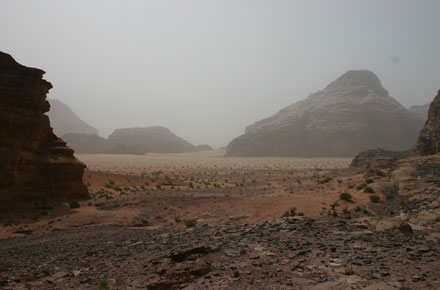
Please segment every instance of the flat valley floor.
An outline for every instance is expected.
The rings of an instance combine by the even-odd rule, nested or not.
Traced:
[[[118,155],[77,155],[88,167],[83,180],[89,189],[92,199],[55,206],[44,200],[37,200],[26,210],[13,210],[1,217],[0,238],[0,289],[298,289],[401,289],[440,289],[438,242],[428,241],[421,235],[407,235],[399,231],[372,231],[367,221],[373,214],[382,214],[380,204],[389,199],[390,177],[388,172],[374,172],[367,175],[348,169],[351,159],[343,158],[228,158],[202,153],[169,155],[149,154],[142,156]],[[373,202],[376,195],[378,203]]]

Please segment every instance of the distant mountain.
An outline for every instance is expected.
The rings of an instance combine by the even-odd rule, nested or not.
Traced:
[[[50,119],[50,123],[56,135],[62,136],[68,133],[74,133],[93,134],[98,135],[98,130],[88,124],[77,116],[76,113],[71,110],[69,106],[60,101],[56,99],[50,99],[49,102],[51,106],[50,110],[47,114]]]
[[[417,105],[410,107],[410,111],[411,111],[417,114],[423,122],[426,122],[428,115],[428,111],[431,103],[428,103],[424,105]]]
[[[117,129],[109,136],[108,141],[114,144],[120,143],[126,145],[142,145],[146,150],[146,152],[157,153],[179,153],[200,151],[197,146],[191,144],[182,138],[174,134],[167,128],[159,126],[153,126],[155,127],[137,128],[131,128]]]
[[[94,134],[69,133],[62,136],[62,139],[67,142],[70,147],[74,149],[76,153],[85,154],[91,154],[102,153],[106,151],[110,148],[110,145],[105,138],[99,136]]]
[[[169,129],[162,127],[150,127],[146,128],[135,128],[117,129],[110,135],[108,139],[103,138],[97,135],[74,133],[69,133],[61,136],[77,153],[88,154],[125,154],[142,155],[148,153],[181,153],[207,151],[213,150],[209,145],[203,145],[195,146],[175,135]]]
[[[301,157],[351,157],[364,150],[380,147],[391,150],[404,150],[414,145],[423,122],[417,114],[407,109],[388,94],[375,74],[369,71],[361,70],[357,71],[349,71],[330,84],[322,91],[312,94],[307,98],[283,109],[271,117],[257,122],[246,128],[245,134],[233,140],[227,147],[226,156],[278,156]]]

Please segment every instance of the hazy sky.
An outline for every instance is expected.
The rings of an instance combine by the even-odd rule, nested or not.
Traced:
[[[47,72],[45,78],[55,85],[48,97],[59,99],[70,106],[85,121],[99,129],[103,136],[110,134],[115,128],[160,125],[168,127],[178,135],[195,144],[207,143],[214,146],[224,146],[233,138],[242,134],[247,125],[266,117],[324,87],[349,69],[367,69],[376,73],[390,94],[406,106],[425,103],[432,100],[440,86],[440,1],[408,0],[345,1],[219,0],[132,1],[88,0],[83,1],[43,0],[26,1],[16,0],[0,0],[0,50],[11,54],[19,63],[40,68]]]

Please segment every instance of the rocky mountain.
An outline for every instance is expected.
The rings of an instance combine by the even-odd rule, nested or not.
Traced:
[[[0,121],[1,125],[0,130],[0,203],[20,201],[29,201],[35,198],[44,198],[62,200],[88,197],[88,191],[82,180],[85,165],[77,160],[73,155],[73,150],[67,147],[65,142],[54,134],[50,125],[48,116],[44,114],[50,107],[46,99],[46,95],[53,86],[42,78],[44,71],[38,69],[25,67],[17,63],[10,55],[0,52]]]
[[[72,133],[93,134],[98,135],[98,130],[88,124],[84,121],[78,117],[76,113],[72,111],[70,107],[62,102],[56,99],[49,100],[51,108],[47,115],[48,115],[53,129],[55,134],[59,136],[62,136],[68,133]]]
[[[424,155],[430,155],[440,153],[440,89],[437,95],[434,99],[429,108],[428,115],[428,119],[424,127],[420,133],[416,148],[417,153]]]
[[[131,128],[117,129],[109,136],[108,141],[113,144],[136,145],[140,145],[145,148],[146,152],[157,153],[179,153],[200,151],[199,149],[182,138],[174,134],[167,128],[159,126],[153,126],[155,127],[137,128]]]
[[[245,134],[233,140],[227,147],[226,156],[330,157],[351,157],[364,150],[380,147],[392,150],[403,150],[413,146],[416,142],[418,133],[423,125],[423,121],[415,113],[408,110],[388,94],[375,74],[365,70],[349,71],[330,84],[323,90],[313,94],[307,98],[283,109],[273,116],[247,127]]]
[[[201,145],[195,146],[175,135],[169,129],[162,127],[151,127],[147,128],[137,128],[117,129],[110,135],[108,139],[103,138],[97,135],[74,133],[63,135],[63,139],[78,153],[85,154],[122,154],[143,155],[147,153],[181,153],[207,151],[214,150],[208,145]]]
[[[424,105],[419,105],[411,106],[409,110],[417,114],[421,120],[423,120],[424,123],[427,119],[428,112],[430,105],[430,103],[428,103]]]

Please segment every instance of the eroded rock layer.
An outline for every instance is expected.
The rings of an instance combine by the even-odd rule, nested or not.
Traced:
[[[50,126],[49,119],[44,113],[50,110],[50,106],[45,97],[52,85],[42,78],[44,71],[38,69],[25,67],[17,63],[10,55],[0,52],[0,188],[0,202],[20,200],[30,200],[34,198],[45,198],[63,200],[74,198],[83,198],[88,196],[88,190],[81,180],[85,166],[73,156],[73,150],[67,147],[65,142],[57,137],[53,132]]]

